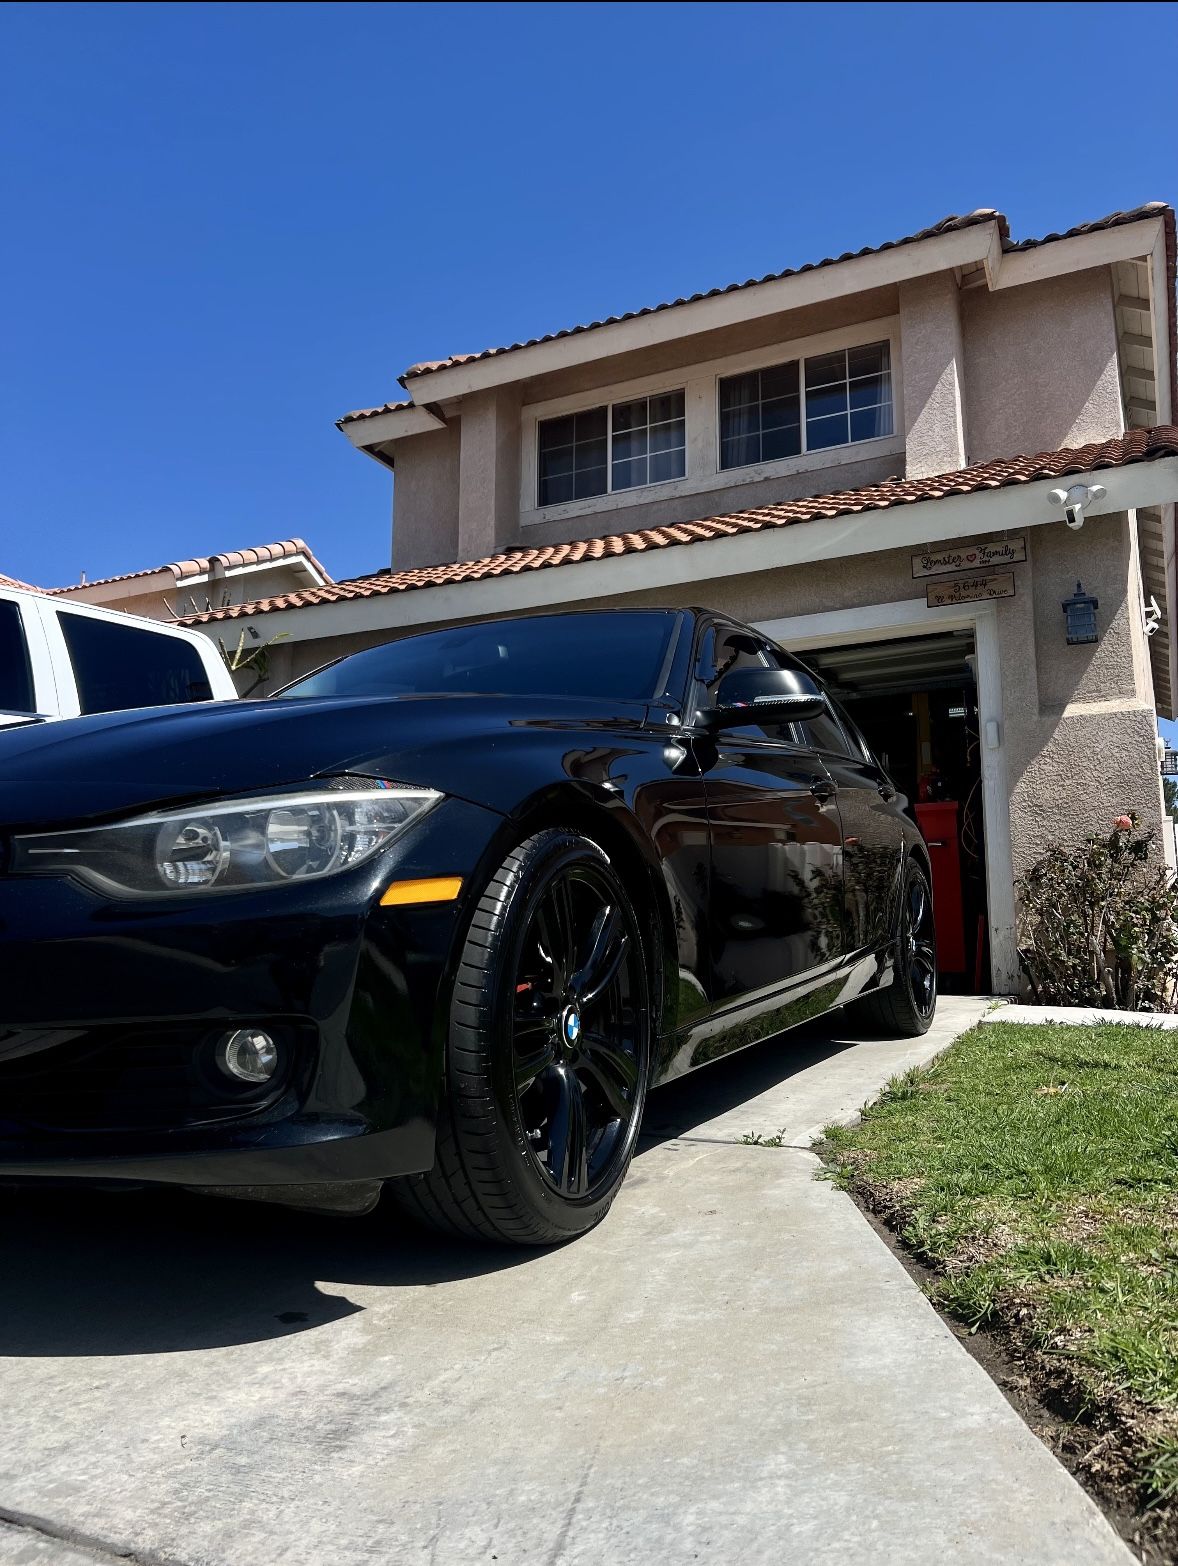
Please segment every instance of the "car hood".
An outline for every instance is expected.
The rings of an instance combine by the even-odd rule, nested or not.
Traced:
[[[646,717],[644,705],[557,699],[456,695],[373,698],[299,698],[219,702],[118,712],[0,731],[0,829],[83,821],[223,795],[252,793],[349,771],[433,788],[495,808],[503,808],[502,790],[495,789],[493,761],[507,745],[557,731],[639,729]]]

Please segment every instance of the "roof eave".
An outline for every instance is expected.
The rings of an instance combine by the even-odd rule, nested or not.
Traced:
[[[628,352],[956,267],[991,261],[1000,231],[997,217],[950,232],[833,262],[774,279],[597,326],[537,344],[510,349],[487,357],[399,378],[415,399],[427,393],[430,402],[459,396]]]
[[[1062,523],[1059,507],[1048,498],[1061,481],[1058,476],[820,518],[752,533],[577,562],[575,578],[565,577],[564,566],[439,584],[369,596],[341,596],[328,603],[274,607],[235,615],[239,625],[253,625],[263,639],[275,633],[274,614],[282,614],[281,628],[302,641],[369,631],[483,618],[577,601],[671,588],[717,577],[735,576],[901,548],[920,548],[935,542],[992,531]],[[1069,481],[1082,482],[1089,471],[1098,477],[1107,494],[1089,516],[1121,513],[1178,499],[1178,455],[1068,473]],[[215,620],[197,627],[215,636],[222,622]]]

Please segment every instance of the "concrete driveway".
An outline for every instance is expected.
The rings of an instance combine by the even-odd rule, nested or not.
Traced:
[[[981,1011],[979,1002],[945,1001],[937,1031],[916,1047],[849,1039],[813,1029],[746,1053],[654,1096],[643,1147],[610,1219],[586,1239],[552,1253],[500,1253],[422,1237],[384,1218],[333,1221],[181,1196],[5,1198],[0,1213],[0,1561],[73,1566],[117,1559],[145,1566],[345,1566],[365,1562],[498,1563],[633,1562],[983,1563],[1108,1566],[1131,1559],[1097,1511],[951,1335],[849,1200],[815,1178],[809,1137],[830,1119],[847,1117],[895,1071],[930,1055]],[[781,1149],[742,1145],[735,1139],[749,1131],[785,1135]]]

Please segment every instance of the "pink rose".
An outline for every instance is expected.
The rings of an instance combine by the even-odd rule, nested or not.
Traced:
[[[1125,815],[1120,815],[1114,819],[1113,825],[1116,830],[1124,831],[1128,831],[1132,830],[1133,824],[1131,818]]]

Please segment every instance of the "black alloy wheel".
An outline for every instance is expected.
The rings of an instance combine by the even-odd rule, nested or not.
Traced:
[[[631,1137],[644,1061],[645,1027],[635,1008],[635,997],[644,987],[641,952],[623,911],[621,889],[606,868],[592,859],[575,858],[555,869],[533,902],[516,963],[512,1025],[515,1110],[527,1132],[530,1153],[542,1178],[557,1192],[571,1198],[592,1197],[609,1177],[618,1152]]]
[[[441,1107],[434,1169],[392,1184],[401,1202],[417,1219],[474,1237],[543,1245],[571,1238],[601,1221],[623,1181],[636,1142],[651,1066],[652,1023],[647,958],[636,913],[617,871],[600,847],[580,834],[550,828],[512,851],[491,881],[473,915],[453,994],[445,1099]]]
[[[908,964],[908,981],[914,1007],[922,1017],[931,1020],[936,1008],[937,988],[935,932],[931,896],[923,875],[919,873],[908,878],[902,933]]]
[[[892,945],[893,979],[885,988],[872,991],[850,1005],[847,1010],[861,1026],[893,1037],[917,1037],[927,1032],[935,1016],[937,1001],[937,968],[935,928],[931,890],[927,874],[921,864],[911,857],[906,864],[897,902],[895,933]]]

